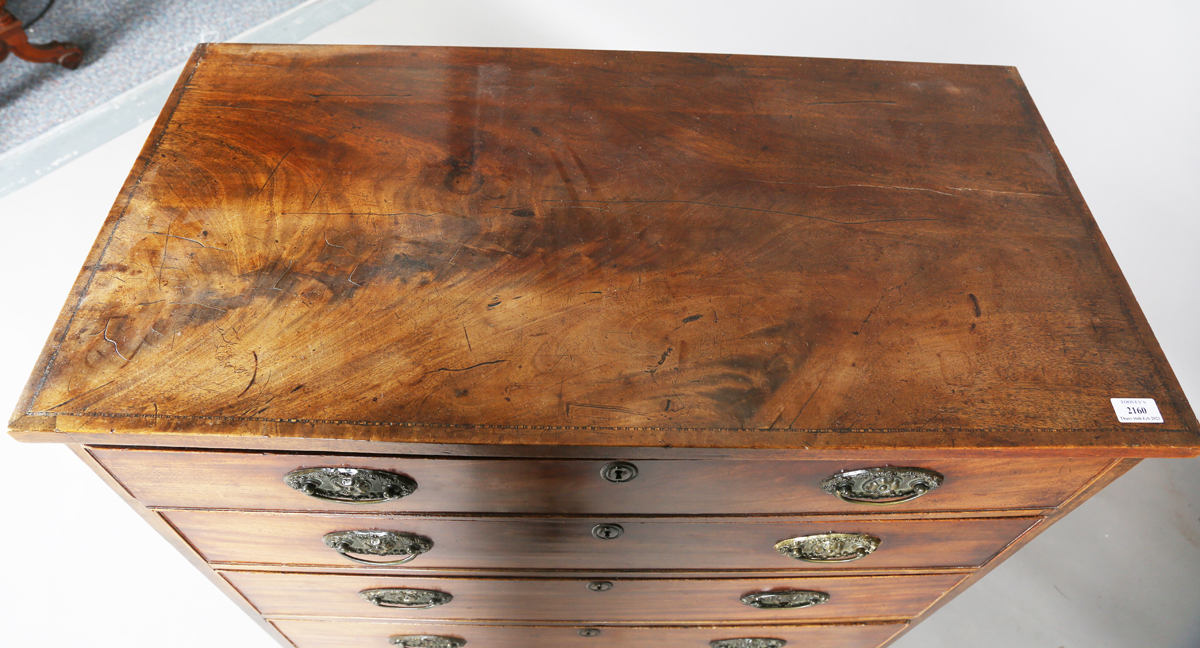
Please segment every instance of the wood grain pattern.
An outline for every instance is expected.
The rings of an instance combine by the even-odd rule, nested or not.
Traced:
[[[294,616],[334,618],[338,617],[434,620],[557,622],[603,625],[650,623],[703,623],[851,619],[904,619],[920,613],[962,578],[962,574],[860,578],[844,577],[789,579],[686,579],[615,580],[611,591],[590,592],[584,579],[526,579],[522,580],[321,575],[223,571],[223,575],[267,618]],[[428,609],[401,609],[376,606],[359,596],[360,591],[378,588],[412,588],[448,592],[454,597],[449,603]],[[742,604],[739,598],[748,593],[794,589],[815,590],[831,594],[828,603],[807,608],[784,610],[759,609]]]
[[[400,634],[434,634],[466,639],[469,645],[493,648],[595,648],[600,645],[628,648],[707,648],[712,640],[752,636],[783,638],[789,645],[825,648],[875,648],[904,626],[896,624],[797,625],[723,627],[604,627],[598,636],[581,637],[578,627],[488,626],[442,624],[281,620],[271,621],[299,648],[346,648],[350,646],[384,647],[388,637]]]
[[[91,448],[91,453],[146,505],[163,507],[415,513],[596,514],[799,514],[808,513],[883,514],[916,511],[967,511],[1054,508],[1095,476],[1109,462],[1099,459],[1026,459],[890,461],[879,463],[840,461],[639,461],[637,479],[616,485],[601,478],[602,461],[463,459],[179,452]],[[415,493],[399,500],[375,505],[340,504],[316,499],[289,488],[282,479],[289,471],[312,467],[351,467],[383,470],[409,476],[419,484]],[[887,507],[850,505],[820,489],[821,481],[840,472],[883,465],[920,467],[938,471],[947,478],[943,486],[909,503]]]
[[[412,567],[542,570],[583,569],[606,570],[792,570],[801,571],[982,566],[1040,518],[1010,518],[886,521],[856,518],[810,522],[802,518],[718,518],[695,521],[691,518],[633,518],[615,517],[534,519],[492,518],[462,520],[415,517],[396,520],[378,517],[222,513],[201,511],[163,511],[163,515],[211,562],[354,566],[322,543],[322,535],[335,531],[380,529],[420,534],[433,539],[435,548],[408,564]],[[800,561],[781,555],[773,545],[788,538],[833,532],[867,533],[883,540],[876,552],[850,563],[817,564]],[[621,524],[625,533],[614,540],[599,540],[591,536],[593,526],[603,523]]]
[[[1007,68],[701,55],[501,50],[220,45],[202,50],[121,215],[83,277],[79,300],[33,380],[13,427],[45,436],[46,430],[25,417],[52,416],[191,434],[270,435],[281,426],[306,425],[310,436],[498,443],[725,446],[731,430],[756,430],[732,439],[760,447],[797,447],[835,431],[833,445],[930,447],[1139,448],[1145,456],[1197,451],[1195,418],[1092,236],[1094,224],[1063,170],[1016,73]],[[1107,399],[1115,396],[1155,397],[1167,421],[1160,425],[1120,425]]]

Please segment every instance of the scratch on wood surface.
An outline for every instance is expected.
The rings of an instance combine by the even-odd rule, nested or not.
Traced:
[[[570,411],[572,407],[579,408],[594,409],[606,411],[611,411],[628,414],[637,415],[639,413],[624,407],[600,404],[578,403],[568,402],[566,405],[566,416],[570,417]]]
[[[836,363],[836,356],[826,368],[814,389],[804,403],[797,414],[788,425],[788,429],[793,429],[796,421],[797,421],[821,387],[825,378]]]
[[[168,305],[191,305],[198,306],[222,312],[228,312],[227,310],[197,302],[168,302]]]
[[[668,349],[663,352],[656,365],[645,370],[645,372],[654,375],[665,362],[674,350],[673,347],[668,347]]]
[[[276,281],[270,289],[279,291],[283,291],[283,289],[278,287],[278,283],[282,280],[283,277],[287,275],[291,268],[294,261],[289,260],[287,268],[285,270]]]
[[[460,217],[465,219],[464,215],[447,212],[424,213],[418,212],[375,212],[371,211],[327,212],[296,211],[294,212],[279,212],[283,216],[306,215],[348,216],[407,216],[434,217],[444,215]]]
[[[331,174],[327,174],[323,179],[308,206],[310,209],[316,201],[328,180]]]
[[[414,96],[412,93],[404,94],[371,94],[349,93],[344,94],[334,93],[318,94],[314,93],[310,93],[307,95],[313,98],[338,97],[373,98],[379,98],[388,97],[401,98]]]
[[[206,245],[202,242],[198,240],[178,235],[172,234],[168,232],[161,232],[150,230],[141,230],[141,233],[152,234],[159,236],[164,236],[169,238],[173,238],[194,243],[202,248],[211,249],[223,252],[228,252],[230,251]]]
[[[103,338],[112,344],[117,355],[127,362],[128,362],[128,358],[122,355],[119,349],[117,342],[108,337],[108,329],[112,318],[109,318],[106,323],[103,333]]]
[[[701,201],[678,200],[627,199],[621,200],[543,199],[543,202],[584,202],[650,204],[681,204],[715,208],[746,211],[796,217],[811,220],[849,226],[894,222],[911,222],[934,221],[942,222],[946,219],[928,218],[900,218],[878,219],[858,221],[845,221],[798,213],[767,209],[705,202]]]
[[[1006,195],[1024,196],[1039,197],[1060,197],[1064,194],[1059,193],[1027,192],[985,189],[979,188],[953,187],[945,187],[953,191],[964,191],[999,194]]]
[[[507,359],[503,359],[497,360],[483,362],[463,368],[448,368],[444,367],[428,372],[422,375],[427,375],[440,372],[463,372],[483,366],[497,364],[507,362]]]
[[[464,336],[468,346],[469,351],[473,352],[473,350],[465,324],[463,324],[463,330]]]
[[[881,100],[860,100],[856,101],[837,101],[813,102],[805,104],[810,106],[833,105],[871,104],[896,105],[897,101]]]
[[[256,351],[252,351],[254,362],[254,367],[251,379],[243,391],[239,393],[237,397],[240,397],[247,393],[256,380],[258,371],[259,361]]]
[[[162,277],[162,272],[164,268],[167,256],[167,250],[169,241],[171,237],[170,230],[176,219],[173,218],[167,227],[161,252],[161,257],[157,273],[157,277],[160,281]]]
[[[856,330],[851,332],[854,335],[859,335],[862,330],[881,305],[886,296],[891,290],[890,288],[882,293],[876,303],[860,323]]]
[[[257,194],[261,194],[262,192],[270,182],[278,169],[283,162],[288,157],[295,147],[291,147],[277,163],[260,189]]]
[[[47,411],[51,411],[70,403],[78,399],[88,395],[115,382],[115,380],[111,380],[103,384],[60,403],[47,408]]]
[[[754,178],[754,182],[770,184],[781,184],[793,186],[799,186],[823,189],[852,188],[864,188],[894,190],[927,192],[952,197],[956,194],[925,187],[902,186],[896,185],[880,185],[865,183],[837,184],[830,185],[809,183],[763,180]]]

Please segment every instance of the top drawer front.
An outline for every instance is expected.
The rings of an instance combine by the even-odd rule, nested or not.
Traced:
[[[282,510],[537,514],[677,514],[876,513],[880,508],[844,502],[820,488],[821,481],[840,472],[878,466],[879,462],[823,461],[739,461],[644,460],[633,462],[637,476],[617,484],[601,475],[608,460],[456,459],[367,456],[332,456],[91,448],[92,454],[141,502],[149,506],[259,510]],[[941,487],[911,501],[888,507],[887,511],[1032,509],[1055,507],[1099,472],[1108,461],[1101,459],[1036,459],[938,460],[898,464],[937,471],[946,477]],[[290,487],[283,480],[291,471],[319,467],[346,467],[386,471],[406,476],[417,484],[412,494],[380,504],[350,504],[320,500]]]

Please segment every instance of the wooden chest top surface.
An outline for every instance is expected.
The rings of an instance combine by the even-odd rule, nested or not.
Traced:
[[[1011,448],[1131,453],[1135,456],[1196,454],[1197,422],[1015,70],[995,67],[684,54],[487,49],[213,45],[198,47],[97,240],[10,425],[18,437],[88,432],[500,444],[786,448]],[[1155,398],[1164,423],[1118,424],[1109,398]]]

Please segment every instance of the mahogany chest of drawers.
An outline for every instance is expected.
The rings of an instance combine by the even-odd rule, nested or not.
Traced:
[[[1015,70],[1011,68],[737,56],[534,50],[216,45],[197,48],[97,239],[8,427],[21,440],[67,443],[282,643],[299,648],[617,646],[874,648],[886,644],[1143,457],[1192,456],[1200,452],[1197,421]]]

